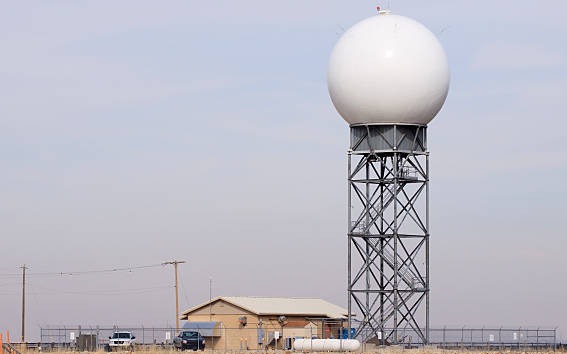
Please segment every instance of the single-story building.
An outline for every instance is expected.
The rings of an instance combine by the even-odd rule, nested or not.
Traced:
[[[199,331],[206,340],[206,349],[233,350],[275,348],[279,349],[290,348],[293,338],[338,338],[339,331],[347,326],[347,310],[321,299],[311,298],[240,297],[218,297],[207,302],[184,311],[179,319],[188,321],[182,328],[187,329],[193,329]]]

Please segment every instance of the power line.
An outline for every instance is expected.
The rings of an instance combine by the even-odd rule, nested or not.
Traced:
[[[20,285],[21,281],[15,281],[13,282],[4,282],[0,283],[0,288],[5,287],[12,287],[16,285]]]
[[[140,294],[149,293],[167,290],[172,288],[171,284],[167,286],[160,286],[148,287],[134,288],[115,290],[110,289],[102,290],[92,290],[76,291],[54,290],[49,289],[42,291],[28,291],[28,294],[41,295],[112,295],[135,294]]]
[[[188,295],[183,279],[184,278],[182,272],[180,272],[181,274],[179,279],[180,279],[182,291],[184,297],[186,302],[186,307],[189,308],[189,304]]]
[[[163,264],[159,264],[143,265],[140,266],[116,267],[104,269],[100,269],[77,271],[55,272],[27,272],[27,277],[49,277],[72,276],[85,275],[96,274],[109,273],[129,271],[146,269],[150,268],[163,267]],[[0,273],[0,277],[20,277],[22,273]]]

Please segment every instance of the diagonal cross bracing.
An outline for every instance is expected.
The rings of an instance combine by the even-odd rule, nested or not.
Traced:
[[[348,237],[349,241],[348,274],[349,313],[356,316],[349,316],[349,325],[356,329],[356,335],[363,341],[376,340],[393,344],[399,343],[409,336],[424,343],[428,343],[429,321],[429,247],[428,154],[426,150],[426,126],[351,126],[353,139],[348,157],[349,219]]]

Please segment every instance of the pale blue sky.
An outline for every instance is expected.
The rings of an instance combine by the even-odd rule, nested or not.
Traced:
[[[140,1],[46,1],[4,3],[0,12],[0,175],[2,254],[0,265],[0,328],[19,336],[20,287],[17,268],[25,262],[30,268],[27,323],[30,340],[37,339],[39,325],[116,324],[158,326],[174,323],[172,269],[158,268],[122,273],[60,277],[33,276],[34,272],[65,272],[159,263],[176,258],[190,261],[181,267],[183,309],[209,299],[209,278],[213,278],[213,295],[236,295],[320,297],[346,307],[346,154],[349,126],[338,116],[328,97],[325,78],[328,56],[341,33],[358,21],[375,14],[376,1],[259,1],[187,1],[160,2]],[[564,223],[567,171],[566,112],[567,104],[567,2],[561,0],[480,2],[390,0],[393,12],[417,19],[437,34],[447,53],[452,73],[451,89],[445,107],[430,125],[431,181],[432,325],[526,325],[556,327],[567,334],[565,234]]]

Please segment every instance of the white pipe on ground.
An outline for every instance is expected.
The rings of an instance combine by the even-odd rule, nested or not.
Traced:
[[[293,346],[294,349],[300,351],[328,351],[326,352],[334,351],[357,351],[360,347],[360,343],[358,340],[350,339],[295,339]]]

